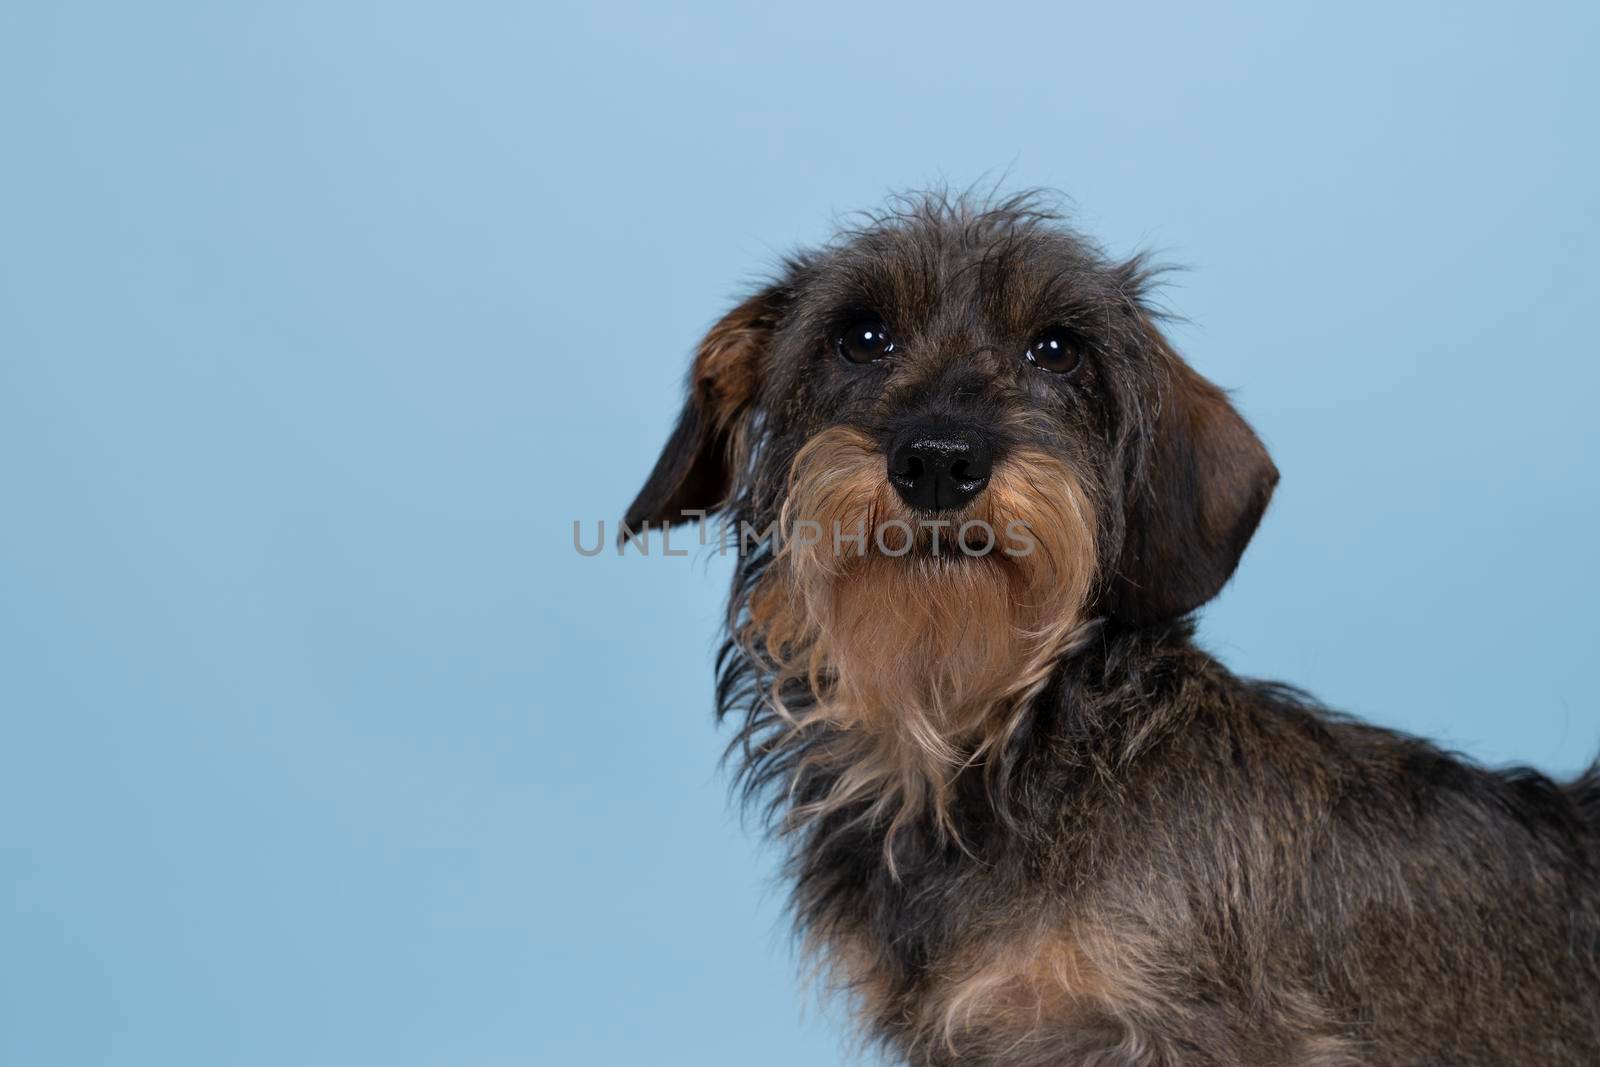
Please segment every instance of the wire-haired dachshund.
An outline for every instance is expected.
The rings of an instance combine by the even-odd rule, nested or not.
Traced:
[[[1178,357],[1149,302],[1153,271],[1141,257],[1117,263],[1073,231],[1038,193],[990,202],[936,194],[899,199],[817,250],[801,253],[709,330],[692,364],[687,405],[625,523],[625,537],[714,513],[739,549],[719,678],[719,712],[740,724],[731,751],[744,786],[789,844],[797,926],[868,1035],[901,1061],[922,1065],[1600,1065],[1600,771],[1563,785],[1530,770],[1490,771],[1420,740],[1351,720],[1282,685],[1238,678],[1194,644],[1191,615],[1230,579],[1279,478],[1263,444],[1221,391]]]

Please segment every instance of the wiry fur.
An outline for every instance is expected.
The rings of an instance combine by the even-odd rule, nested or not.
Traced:
[[[839,426],[812,438],[797,456],[779,527],[787,530],[806,520],[824,533],[819,541],[787,540],[753,592],[737,630],[740,651],[767,678],[767,702],[789,732],[778,743],[809,748],[804,761],[833,778],[827,794],[794,802],[787,819],[794,826],[863,798],[870,800],[862,818],[888,821],[884,856],[892,866],[894,832],[926,810],[941,830],[949,830],[950,783],[961,768],[982,760],[1004,741],[1078,625],[1094,566],[1094,524],[1088,498],[1070,466],[1045,454],[1020,456],[1003,470],[976,506],[947,520],[946,548],[970,521],[972,531],[1027,530],[1026,555],[1008,555],[998,547],[973,558],[954,550],[932,555],[929,545],[892,544],[915,520],[889,489],[878,444],[860,431]],[[907,524],[884,532],[889,551],[914,550],[908,559],[883,555],[870,532],[895,519]],[[857,530],[859,550],[839,537]],[[785,691],[803,694],[793,708]]]
[[[741,556],[730,601],[730,636],[719,660],[718,710],[741,724],[731,749],[747,796],[764,801],[790,847],[796,919],[809,945],[852,1001],[864,1031],[909,1063],[1159,1065],[1600,1064],[1600,769],[1564,786],[1529,770],[1489,771],[1418,740],[1352,721],[1283,686],[1237,678],[1195,646],[1188,614],[1225,583],[1264,509],[1277,472],[1224,395],[1171,352],[1147,303],[1145,266],[1109,262],[1030,196],[988,205],[937,196],[905,201],[803,257],[711,331],[692,372],[690,404],[627,522],[675,522],[685,509],[723,507],[735,531],[809,519],[848,530],[909,514],[883,478],[884,444],[910,419],[964,420],[992,431],[1000,455],[990,487],[954,519],[1022,520],[1041,541],[1036,557],[969,559],[917,549],[901,559],[785,540]],[[901,338],[899,358],[874,367],[844,366],[827,345],[841,318],[871,310]],[[1049,323],[1069,325],[1088,355],[1073,375],[1046,376],[1017,355]]]

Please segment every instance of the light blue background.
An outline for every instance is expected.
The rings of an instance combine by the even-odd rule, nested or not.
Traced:
[[[1237,580],[1204,618],[1204,639],[1240,670],[1279,676],[1382,722],[1438,736],[1480,757],[1572,772],[1600,748],[1594,677],[1597,214],[1596,5],[1284,5],[787,5],[785,10],[508,4],[82,4],[53,1],[0,8],[0,1062],[7,1064],[626,1065],[839,1063],[842,1028],[827,1012],[801,1012],[770,855],[726,806],[708,687],[726,561],[579,559],[571,520],[615,519],[638,487],[675,413],[682,370],[698,334],[786,247],[823,237],[833,214],[878,203],[887,189],[992,177],[1061,187],[1075,197],[1082,225],[1120,253],[1151,244],[1192,267],[1167,294],[1182,349],[1236,395],[1276,453],[1284,484]]]

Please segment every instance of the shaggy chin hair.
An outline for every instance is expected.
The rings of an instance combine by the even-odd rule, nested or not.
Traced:
[[[947,546],[965,522],[985,522],[989,531],[1026,531],[1029,551],[1002,552],[993,536],[982,554],[928,551],[931,533],[903,506],[885,476],[881,449],[865,432],[837,426],[813,436],[793,460],[779,527],[786,532],[808,523],[825,532],[821,538],[786,538],[751,590],[746,611],[735,627],[737,645],[757,668],[769,705],[784,724],[765,744],[803,748],[789,775],[787,830],[797,829],[817,818],[864,800],[854,818],[889,823],[883,849],[892,868],[894,833],[920,813],[931,812],[941,833],[956,836],[948,811],[952,782],[959,771],[1003,749],[1030,701],[1047,682],[1054,664],[1087,627],[1083,615],[1096,569],[1095,508],[1084,481],[1066,462],[1037,450],[1021,449],[997,466],[987,492],[948,520]],[[819,796],[797,796],[810,770],[826,773],[832,782]],[[843,547],[832,531],[868,533],[858,546]],[[917,544],[907,544],[905,530],[923,529]],[[901,536],[900,543],[871,534],[886,529]]]

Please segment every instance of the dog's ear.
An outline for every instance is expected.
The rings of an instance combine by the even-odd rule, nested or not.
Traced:
[[[715,324],[701,342],[690,370],[687,400],[668,441],[639,494],[627,511],[622,536],[642,531],[647,525],[660,528],[693,519],[685,511],[711,513],[724,504],[731,487],[730,454],[752,409],[760,382],[762,358],[787,301],[788,288],[776,283],[747,298]]]
[[[1279,475],[1262,442],[1229,401],[1225,393],[1186,364],[1151,325],[1145,324],[1165,380],[1145,461],[1130,486],[1122,551],[1108,593],[1109,614],[1135,626],[1181,617],[1215,596],[1232,574],[1267,505]]]

